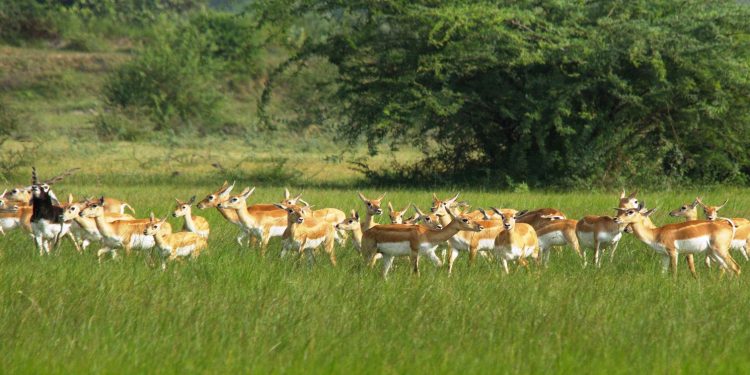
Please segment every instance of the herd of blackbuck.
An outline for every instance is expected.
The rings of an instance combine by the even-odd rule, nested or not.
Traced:
[[[211,231],[207,219],[193,214],[193,204],[200,210],[215,208],[227,221],[239,228],[237,239],[239,246],[257,246],[264,256],[271,237],[282,237],[282,258],[291,252],[307,257],[312,265],[316,251],[323,250],[336,266],[335,246],[342,246],[350,239],[369,266],[382,262],[382,275],[386,278],[396,256],[410,257],[413,273],[419,274],[419,256],[425,256],[437,266],[447,262],[447,273],[452,273],[455,260],[464,251],[472,264],[477,254],[497,260],[507,274],[510,260],[526,267],[529,258],[542,266],[547,266],[551,247],[570,246],[587,266],[587,249],[594,249],[593,262],[599,268],[605,249],[612,259],[624,232],[631,233],[661,256],[664,272],[670,269],[676,275],[678,255],[684,255],[691,274],[696,277],[693,254],[704,254],[706,266],[717,263],[722,273],[727,269],[738,275],[741,271],[729,250],[739,250],[746,260],[750,223],[746,218],[721,218],[717,213],[725,204],[710,207],[699,198],[670,212],[670,216],[686,218],[684,222],[657,226],[649,218],[655,209],[646,209],[634,193],[621,192],[614,216],[586,216],[579,220],[568,219],[560,210],[552,208],[519,211],[511,208],[498,208],[470,210],[467,202],[457,202],[458,195],[443,200],[433,194],[433,204],[428,215],[412,203],[397,211],[389,201],[387,207],[391,224],[378,224],[375,218],[382,215],[384,194],[374,200],[357,193],[364,206],[364,219],[353,208],[349,215],[336,208],[315,209],[298,195],[293,197],[286,188],[280,203],[247,205],[255,188],[246,188],[238,194],[232,195],[234,184],[225,183],[196,204],[195,195],[187,201],[178,200],[171,216],[185,220],[181,230],[175,232],[166,217],[157,219],[152,212],[149,219],[135,219],[135,211],[128,203],[108,197],[75,201],[70,194],[66,202],[59,202],[50,186],[68,176],[72,171],[42,182],[32,168],[32,185],[4,191],[0,197],[0,235],[18,228],[32,237],[41,256],[56,249],[62,239],[69,239],[80,253],[96,242],[100,247],[97,252],[100,263],[109,253],[115,259],[120,248],[128,255],[134,250],[158,249],[164,269],[168,261],[186,257],[197,258],[207,247]],[[705,221],[698,218],[698,207],[705,213]],[[412,206],[414,217],[404,218]],[[435,252],[441,248],[441,257]]]

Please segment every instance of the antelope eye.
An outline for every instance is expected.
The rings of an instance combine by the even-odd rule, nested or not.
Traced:
[[[468,223],[468,219],[464,219],[462,220],[464,223]]]
[[[371,207],[372,205],[369,201],[367,204],[368,207]]]
[[[682,206],[681,209],[683,210],[687,210],[687,207],[686,206]]]
[[[153,229],[157,229],[158,227],[159,226],[155,225],[154,224]]]
[[[213,200],[215,199],[215,196],[213,195],[211,195],[207,198],[212,201]]]
[[[633,210],[629,210],[628,213],[628,215],[633,215],[635,212]]]
[[[233,197],[232,202],[237,202],[238,200],[238,198],[234,198]]]

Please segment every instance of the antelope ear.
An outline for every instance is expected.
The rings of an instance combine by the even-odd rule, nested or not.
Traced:
[[[225,197],[229,195],[235,186],[236,181],[233,181],[231,185],[223,189],[218,195]]]
[[[631,193],[628,197],[630,199],[632,199],[636,197],[638,193],[638,189],[637,189]]]
[[[379,201],[380,201],[385,197],[386,193],[384,193],[376,200]]]
[[[0,197],[5,197],[6,193],[7,193],[7,189],[5,189],[1,195],[0,193]]]
[[[433,201],[435,202],[439,201],[439,200],[435,193],[433,191]]]
[[[620,195],[620,199],[624,199],[626,196],[626,192],[624,188],[623,188]]]
[[[412,205],[417,215],[417,217],[420,217],[425,216],[423,212],[414,204],[412,202]]]
[[[274,206],[283,210],[286,210],[287,208],[286,206],[280,203],[274,203]]]
[[[353,217],[358,221],[359,221],[360,217],[358,213],[359,212],[353,211],[353,215],[354,213]]]
[[[479,207],[478,210],[483,216],[483,219],[486,220],[490,220],[490,216],[487,213],[483,208]]]
[[[177,198],[175,198],[175,200],[178,205],[182,205],[183,202],[181,201]]]
[[[290,196],[290,193],[287,187],[286,189],[285,187],[284,192],[284,199],[287,200],[288,200]]]
[[[68,204],[72,204],[74,200],[73,201],[73,197],[72,193],[70,193],[68,194],[68,198],[67,202]]]
[[[519,217],[524,215],[529,211],[527,210],[521,210],[523,211],[515,212],[517,213],[513,216],[515,217]]]
[[[392,205],[390,201],[389,201],[387,205],[387,206],[390,211],[391,212],[395,211],[394,210]]]
[[[402,211],[400,211],[402,215],[406,213],[408,210],[410,205],[408,204],[407,204]]]
[[[104,196],[101,196],[98,203],[101,205],[105,204],[104,203],[104,199],[105,200]]]
[[[643,216],[648,217],[654,213],[657,209],[658,208],[654,208],[652,209],[642,213]]]
[[[296,204],[297,201],[302,201],[301,199],[302,195],[301,193],[296,196],[296,197],[292,199],[292,203],[293,202]]]
[[[453,204],[458,198],[460,194],[461,193],[457,193],[455,196],[450,199],[446,200],[445,203],[449,205]]]
[[[366,203],[368,202],[368,200],[361,192],[357,192],[358,195],[361,200]]]
[[[168,217],[168,215],[164,217],[160,222],[161,223],[163,223],[167,221]]]
[[[196,201],[196,197],[194,194],[189,200],[187,203],[188,205],[192,205]]]
[[[149,217],[150,221],[150,222],[154,222],[155,220],[155,216],[153,212],[151,212]]]
[[[716,210],[720,210],[722,208],[728,203],[728,199],[726,199],[720,206],[716,207]]]
[[[255,187],[251,188],[253,189],[246,188],[242,195],[245,199],[246,199],[254,193],[255,189]]]

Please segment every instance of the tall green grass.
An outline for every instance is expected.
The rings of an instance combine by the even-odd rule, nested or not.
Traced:
[[[185,371],[209,373],[550,373],[686,373],[711,372],[740,373],[750,371],[748,356],[750,288],[746,275],[720,278],[717,271],[699,267],[699,281],[691,279],[682,259],[677,280],[661,274],[658,257],[627,234],[613,263],[607,257],[601,269],[583,269],[570,248],[554,253],[548,270],[535,267],[503,275],[498,264],[480,260],[470,268],[463,253],[452,277],[423,259],[421,277],[411,276],[407,261],[397,261],[388,281],[381,280],[378,270],[367,269],[352,247],[338,248],[339,266],[332,267],[325,256],[319,256],[315,265],[278,258],[280,243],[274,239],[268,256],[262,259],[254,249],[241,248],[233,241],[237,230],[214,211],[197,211],[213,225],[208,252],[197,260],[171,264],[166,272],[147,266],[143,254],[97,264],[95,246],[81,256],[67,243],[53,256],[38,257],[29,238],[19,232],[0,238],[0,373],[181,373]],[[462,196],[476,206],[559,207],[571,217],[609,213],[616,200],[611,194],[492,193],[473,191]],[[61,184],[57,195],[107,193],[130,202],[143,217],[151,210],[161,216],[172,210],[174,197],[203,196],[216,186],[181,186],[166,184],[152,186],[70,185]],[[305,189],[305,198],[317,207],[362,208],[354,190]],[[693,198],[696,192],[643,194],[648,205],[663,208],[655,222],[668,222],[664,212]],[[745,189],[707,195],[707,202],[731,197],[725,215],[745,215],[750,205]],[[429,191],[389,191],[385,198],[400,206],[408,202],[429,205]],[[249,202],[277,201],[282,196],[280,187],[260,187]]]

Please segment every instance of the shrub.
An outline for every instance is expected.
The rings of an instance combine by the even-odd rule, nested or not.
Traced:
[[[127,114],[120,110],[114,110],[97,115],[93,121],[94,129],[98,138],[103,141],[134,141],[144,139],[150,131],[148,124],[148,119],[133,113]]]

